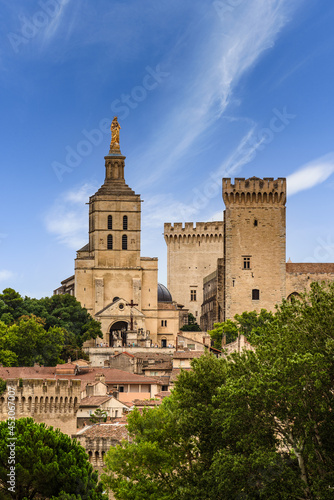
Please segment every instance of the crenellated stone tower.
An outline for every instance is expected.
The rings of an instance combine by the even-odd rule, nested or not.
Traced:
[[[286,178],[275,179],[253,177],[249,179],[236,178],[234,184],[227,178],[223,178],[223,198],[226,208],[224,214],[224,280],[223,287],[224,291],[222,308],[225,313],[225,319],[232,319],[236,313],[255,310],[259,312],[263,308],[270,310],[286,296],[286,216],[285,212],[286,194]]]
[[[201,307],[203,300],[203,278],[215,270],[217,266],[217,259],[223,256],[223,222],[217,221],[215,222],[197,222],[194,227],[194,223],[185,223],[184,228],[182,223],[164,223],[164,235],[167,246],[167,286],[175,300],[179,303],[184,305],[196,318],[198,323],[200,322]]]

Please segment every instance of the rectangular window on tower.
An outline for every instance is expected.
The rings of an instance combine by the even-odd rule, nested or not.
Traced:
[[[249,256],[243,256],[243,269],[250,269],[251,267],[251,257]]]
[[[252,300],[259,300],[260,298],[260,291],[257,289],[253,289],[252,292]]]
[[[195,301],[197,300],[196,291],[197,290],[191,290],[190,293],[190,299],[191,301]]]

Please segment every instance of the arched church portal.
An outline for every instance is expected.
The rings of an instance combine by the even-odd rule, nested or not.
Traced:
[[[127,337],[128,323],[124,321],[118,321],[111,326],[109,336],[109,347],[126,346],[127,344]]]

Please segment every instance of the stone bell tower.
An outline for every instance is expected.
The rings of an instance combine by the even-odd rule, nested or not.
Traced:
[[[170,343],[175,344],[177,333],[184,314],[173,301],[167,289],[163,294],[163,285],[158,286],[158,257],[144,257],[140,255],[141,217],[141,198],[126,183],[124,178],[125,158],[120,151],[119,136],[120,126],[116,116],[111,125],[111,142],[108,154],[105,157],[105,179],[103,184],[89,200],[89,242],[77,252],[75,263],[75,276],[64,281],[70,282],[76,298],[101,325],[103,336],[103,344],[112,347],[127,347],[134,344],[141,347],[157,343],[162,347]],[[84,346],[94,348],[95,342],[92,338]],[[62,293],[65,287],[61,287]]]
[[[225,319],[233,319],[235,314],[240,314],[245,311],[259,311],[263,308],[273,310],[275,304],[280,303],[286,296],[285,290],[286,282],[286,216],[285,212],[286,194],[286,178],[280,178],[276,179],[268,178],[261,179],[254,177],[248,179],[236,178],[234,185],[229,178],[223,178],[223,199],[225,204],[224,221],[225,228],[224,243],[224,289],[222,309],[225,313]]]
[[[140,241],[141,225],[141,198],[126,183],[124,177],[125,158],[120,151],[119,138],[119,131],[120,127],[115,116],[111,126],[112,137],[109,152],[105,157],[105,179],[103,184],[100,188],[89,200],[89,243],[77,253],[75,277],[76,298],[94,315],[117,297],[123,297],[129,301],[133,300],[138,305],[141,301],[140,287],[141,277]]]
[[[105,180],[101,188],[89,199],[89,251],[94,253],[95,267],[121,267],[136,268],[140,267],[140,242],[141,220],[141,198],[125,182],[124,176],[125,158],[121,153],[119,143],[119,125],[114,120],[112,126],[112,136],[109,153],[105,158]],[[118,134],[113,131],[118,129]]]

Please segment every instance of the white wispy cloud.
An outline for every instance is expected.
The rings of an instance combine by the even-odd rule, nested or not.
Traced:
[[[334,172],[334,153],[332,152],[308,163],[287,177],[287,191],[290,196],[304,190],[309,189],[327,180]]]
[[[58,242],[67,246],[72,249],[77,250],[87,243],[88,227],[88,211],[86,203],[91,195],[96,191],[97,186],[88,182],[76,188],[65,192],[56,199],[53,205],[47,213],[44,218],[45,227],[49,233],[53,234]]]
[[[70,0],[56,0],[54,3],[55,9],[54,13],[43,33],[44,35],[44,41],[49,41],[56,35],[59,28],[62,22],[65,12],[67,6],[70,2]]]
[[[13,278],[14,277],[14,273],[12,271],[8,270],[0,270],[0,282],[5,281],[7,281]]]
[[[255,158],[258,148],[263,144],[263,138],[254,142],[253,137],[255,128],[253,125],[248,132],[243,136],[238,145],[216,170],[207,173],[207,180],[194,188],[185,202],[176,200],[172,194],[161,194],[147,197],[148,200],[143,211],[143,228],[163,227],[163,223],[167,221],[173,221],[184,222],[194,220],[194,217],[199,216],[198,220],[203,220],[203,216],[208,220],[212,220],[212,216],[204,210],[209,207],[211,200],[221,195],[222,187],[222,177],[232,177],[239,172],[243,166]]]
[[[211,16],[211,24],[207,33],[200,33],[201,38],[207,38],[207,42],[203,44],[199,58],[201,62],[194,71],[189,71],[187,75],[182,75],[184,92],[181,98],[182,103],[175,102],[169,117],[165,118],[159,137],[143,155],[142,163],[159,165],[143,183],[145,185],[155,182],[166,170],[171,171],[176,168],[176,162],[193,147],[197,139],[209,129],[222,115],[233,98],[234,88],[244,74],[257,63],[263,52],[273,46],[278,35],[287,23],[292,10],[299,4],[299,0],[292,1],[284,0],[254,0],[241,2],[234,8],[219,10],[219,5],[229,7],[227,2],[213,2],[211,9],[216,8],[216,16]],[[210,36],[210,28],[214,35]]]

